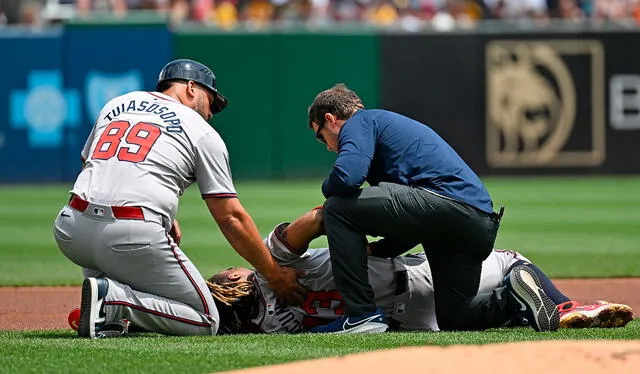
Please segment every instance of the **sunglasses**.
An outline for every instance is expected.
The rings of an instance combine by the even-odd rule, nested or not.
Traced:
[[[320,132],[324,126],[325,122],[326,121],[324,121],[319,124],[315,134],[317,140],[322,143],[325,144],[327,144],[325,139],[323,135]]]

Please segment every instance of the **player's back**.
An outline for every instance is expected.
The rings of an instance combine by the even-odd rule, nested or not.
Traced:
[[[199,154],[197,148],[198,142],[205,136],[212,137],[226,153],[225,145],[218,135],[198,113],[170,97],[157,92],[136,91],[115,98],[104,106],[82,152],[85,165],[76,182],[72,192],[91,202],[109,205],[126,206],[142,206],[160,213],[170,220],[174,218],[177,211],[178,198],[188,186],[195,181]]]

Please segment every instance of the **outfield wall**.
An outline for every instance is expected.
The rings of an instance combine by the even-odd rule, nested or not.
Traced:
[[[640,54],[635,47],[640,41],[640,33],[628,31],[591,31],[582,32],[464,33],[453,35],[384,35],[381,40],[381,106],[404,113],[432,126],[481,174],[567,174],[640,173],[640,106]]]
[[[371,33],[355,34],[315,33],[256,33],[248,34],[207,32],[200,29],[174,33],[175,57],[192,58],[211,66],[217,75],[219,88],[229,100],[229,107],[215,119],[214,124],[226,141],[229,149],[234,177],[248,178],[314,177],[327,173],[334,157],[318,144],[307,124],[307,108],[317,92],[338,82],[343,82],[357,91],[369,106],[378,106],[378,38]]]
[[[101,108],[108,100],[125,92],[153,88],[163,64],[172,57],[172,37],[164,24],[129,25],[117,27],[106,25],[77,25],[45,31],[13,30],[0,30],[0,132],[0,182],[49,182],[74,181],[81,167],[80,151]]]
[[[307,126],[306,109],[318,91],[342,81],[359,93],[367,106],[395,110],[414,117],[434,127],[480,174],[619,173],[640,173],[639,153],[640,129],[640,54],[630,47],[640,44],[640,34],[630,31],[487,31],[413,34],[372,31],[285,31],[224,33],[202,28],[169,31],[164,24],[126,24],[122,25],[76,24],[43,32],[0,31],[0,51],[11,58],[0,58],[0,182],[44,182],[73,180],[79,169],[79,152],[100,107],[111,98],[127,91],[152,89],[162,64],[172,58],[189,57],[210,65],[218,76],[218,87],[230,100],[229,108],[216,117],[214,124],[228,144],[235,179],[318,177],[326,174],[334,157],[318,145]]]

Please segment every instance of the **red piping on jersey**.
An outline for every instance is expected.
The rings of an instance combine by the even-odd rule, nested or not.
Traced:
[[[163,97],[158,95],[153,92],[146,92],[153,96],[157,98],[162,99],[167,101],[178,102],[179,104],[179,101],[172,98],[171,99]]]
[[[167,233],[166,235],[173,254],[182,269],[188,278],[191,283],[196,289],[204,307],[204,313],[209,315],[209,309],[208,304],[202,292],[194,280],[189,272],[184,265],[183,261],[180,259],[176,250],[177,245],[173,241],[171,237]]]
[[[290,224],[288,223],[281,223],[274,229],[274,233],[277,239],[291,252],[299,256],[303,254],[306,250],[301,251],[292,247],[288,242],[282,235],[281,232]]]
[[[120,305],[132,308],[147,313],[173,320],[196,326],[203,327],[211,327],[211,324],[204,323],[202,322],[194,321],[179,317],[160,312],[122,301],[105,301],[105,305]]]
[[[235,193],[219,193],[215,194],[203,194],[201,195],[203,199],[208,198],[237,198],[237,194]]]
[[[504,249],[494,249],[495,252],[506,253],[513,255],[514,258],[520,260],[524,261],[525,260],[522,255],[518,252],[514,250]]]

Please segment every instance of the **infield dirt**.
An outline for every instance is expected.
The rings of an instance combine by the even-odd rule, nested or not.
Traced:
[[[0,287],[0,330],[21,330],[54,329],[68,328],[67,317],[69,312],[80,305],[80,286],[74,287]],[[559,289],[575,300],[585,304],[600,299],[629,305],[633,308],[635,317],[640,316],[640,278],[610,278],[608,279],[569,279],[553,280]],[[640,365],[637,372],[640,373]]]

